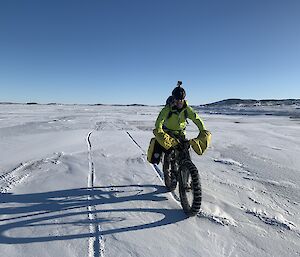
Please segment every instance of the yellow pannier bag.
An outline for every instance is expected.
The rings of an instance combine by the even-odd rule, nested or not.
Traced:
[[[190,140],[189,142],[193,149],[198,155],[202,155],[205,151],[209,145],[211,141],[211,134],[209,131],[205,130],[203,131],[200,132],[202,133],[199,133],[198,137]]]
[[[162,148],[155,138],[151,138],[147,153],[147,158],[148,162],[152,163],[153,164],[159,164],[162,158],[163,149]]]
[[[154,129],[153,132],[155,136],[155,137],[158,142],[163,148],[167,150],[171,148],[172,147],[176,146],[178,143],[178,141],[162,130],[160,130]]]

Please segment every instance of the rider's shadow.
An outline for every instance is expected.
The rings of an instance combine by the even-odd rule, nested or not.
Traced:
[[[79,233],[76,227],[83,226],[89,226],[89,224],[98,224],[101,226],[108,223],[119,222],[123,225],[112,228],[101,230],[99,234],[104,235],[152,228],[166,225],[178,222],[186,218],[186,217],[180,208],[173,209],[149,207],[147,206],[158,206],[154,202],[167,201],[167,199],[164,195],[166,191],[165,187],[156,185],[126,185],[122,186],[89,188],[81,188],[40,193],[26,194],[18,195],[7,193],[1,194],[0,199],[1,204],[0,213],[0,244],[14,244],[38,242],[43,242],[74,239],[92,237],[96,235],[89,232]],[[67,231],[77,231],[76,233],[60,235],[35,235],[28,237],[7,237],[7,231],[14,230],[18,231],[28,227],[47,229],[48,225],[50,230],[54,226],[66,226],[72,228]],[[129,225],[125,223],[129,213],[142,213],[143,217],[148,214],[152,217],[149,223]],[[126,203],[139,202],[141,207],[128,208]],[[91,214],[96,218],[91,219],[87,217]],[[155,215],[155,221],[153,221],[153,215]],[[134,206],[139,206],[139,204],[134,204]],[[124,206],[117,208],[114,206]],[[94,207],[89,209],[88,206]]]

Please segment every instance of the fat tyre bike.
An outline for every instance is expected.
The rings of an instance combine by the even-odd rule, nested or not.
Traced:
[[[199,212],[201,205],[202,195],[200,179],[197,168],[196,167],[191,160],[189,149],[190,145],[188,140],[184,138],[179,138],[179,145],[164,154],[163,164],[163,168],[164,178],[166,188],[170,191],[174,191],[178,185],[180,201],[183,209],[185,213],[189,216],[195,216]]]

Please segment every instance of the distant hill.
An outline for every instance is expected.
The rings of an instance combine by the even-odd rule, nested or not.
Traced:
[[[289,99],[277,100],[271,99],[265,100],[243,99],[227,99],[224,100],[208,104],[197,106],[195,106],[196,109],[205,113],[212,114],[238,115],[268,115],[283,116],[287,116],[291,118],[300,118],[300,99]]]
[[[233,99],[227,99],[220,101],[208,104],[202,105],[203,106],[209,107],[234,106],[244,107],[259,106],[279,106],[300,105],[300,99],[284,99],[280,100],[270,99],[263,100],[245,99],[237,99],[231,98]]]

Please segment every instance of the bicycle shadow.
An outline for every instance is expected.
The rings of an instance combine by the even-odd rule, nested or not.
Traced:
[[[136,201],[147,202],[156,202],[165,201],[168,199],[163,195],[167,192],[165,187],[156,185],[124,185],[120,186],[113,186],[90,188],[79,188],[39,193],[16,195],[8,193],[1,194],[0,200],[1,204],[0,213],[1,216],[5,215],[5,218],[0,218],[0,244],[21,244],[37,242],[43,242],[75,239],[93,237],[98,235],[89,232],[80,234],[76,233],[64,235],[57,235],[21,237],[10,237],[4,234],[9,230],[22,229],[30,227],[36,227],[57,226],[61,225],[68,226],[88,226],[92,224],[100,225],[104,223],[126,221],[126,214],[134,212],[147,214],[160,214],[158,219],[149,223],[138,225],[124,226],[100,231],[100,235],[106,235],[146,229],[153,228],[175,223],[186,219],[186,216],[181,209],[153,208],[127,208],[113,209],[110,204]],[[92,214],[96,216],[102,214],[113,214],[117,213],[122,216],[115,218],[105,218],[89,219],[87,215]],[[88,210],[88,206],[95,206],[95,211]],[[108,204],[111,208],[103,208]],[[65,221],[58,222],[58,218]],[[20,203],[20,207],[15,205]],[[105,215],[108,217],[114,215]],[[67,221],[69,218],[73,221]]]

